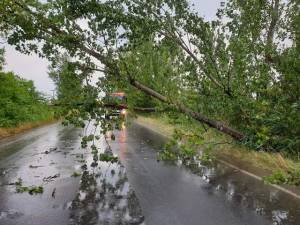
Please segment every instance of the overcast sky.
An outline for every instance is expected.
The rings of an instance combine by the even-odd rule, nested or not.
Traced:
[[[47,74],[48,63],[46,59],[42,59],[35,55],[24,55],[16,51],[13,47],[6,44],[4,46],[6,50],[6,60],[5,71],[12,71],[24,78],[34,81],[35,85],[39,91],[43,92],[51,96],[53,90],[55,89],[53,82],[49,78]],[[196,9],[202,17],[203,16],[206,20],[210,20],[215,18],[216,11],[219,6],[220,8],[220,2],[223,0],[190,0],[191,3],[194,3]],[[0,47],[4,47],[1,44]]]

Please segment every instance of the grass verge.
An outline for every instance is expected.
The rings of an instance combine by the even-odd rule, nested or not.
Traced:
[[[42,121],[28,122],[22,124],[16,127],[8,128],[6,128],[0,127],[0,139],[16,135],[17,134],[22,133],[29,130],[34,128],[52,123],[58,120],[52,118],[51,119],[43,120]]]

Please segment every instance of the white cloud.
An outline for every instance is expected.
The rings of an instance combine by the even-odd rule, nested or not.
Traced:
[[[5,71],[12,71],[21,77],[29,80],[33,80],[35,85],[38,90],[47,94],[52,94],[52,90],[55,88],[53,83],[51,79],[49,78],[47,73],[49,64],[47,60],[40,58],[36,55],[32,54],[33,55],[28,55],[22,54],[15,50],[13,46],[8,46],[10,45],[6,44],[4,46],[6,50],[5,58],[6,62],[5,67]]]

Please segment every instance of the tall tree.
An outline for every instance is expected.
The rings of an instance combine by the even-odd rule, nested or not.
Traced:
[[[71,62],[66,58],[61,58],[61,61],[57,64],[56,65],[49,68],[49,77],[52,79],[56,86],[56,96],[59,103],[59,104],[64,105],[69,105],[71,106],[81,101],[81,97],[83,89],[83,81],[86,77],[82,74],[78,74],[76,65]]]
[[[297,57],[293,59],[297,51],[298,30],[297,21],[297,2],[292,0],[287,3],[278,0],[268,1],[253,0],[249,1],[229,0],[227,6],[218,12],[219,20],[208,23],[191,10],[187,2],[182,0],[159,0],[143,1],[137,0],[97,1],[89,0],[85,1],[55,0],[44,3],[34,0],[4,0],[0,8],[0,28],[5,31],[8,42],[24,53],[33,51],[54,62],[58,60],[56,55],[65,50],[70,56],[78,60],[81,69],[97,70],[105,73],[105,77],[99,81],[99,89],[106,90],[108,81],[120,82],[137,88],[147,94],[169,105],[199,121],[230,135],[239,140],[244,139],[245,135],[253,137],[259,146],[267,145],[277,146],[282,129],[290,121],[284,121],[286,113],[281,110],[288,106],[292,111],[289,117],[297,120],[298,96],[285,105],[284,100],[287,96],[280,98],[276,95],[277,90],[284,94],[283,84],[293,84],[293,89],[297,87],[298,80]],[[152,60],[147,73],[139,73],[148,57],[154,54],[159,59],[169,58],[175,69],[168,69],[168,63],[165,69],[157,70],[157,60]],[[278,106],[278,112],[272,114],[272,121],[283,127],[279,129],[272,126],[267,117],[271,113],[271,109]],[[227,125],[228,122],[241,129],[243,133]],[[177,53],[164,53],[166,46]],[[290,41],[293,45],[280,47],[285,41]],[[294,72],[287,69],[287,65],[294,64]],[[159,81],[169,78],[169,86]],[[175,87],[178,94],[174,97],[172,88],[167,87]],[[293,140],[299,132],[298,128],[293,135]],[[133,53],[145,59],[134,58]],[[217,122],[218,119],[226,120],[226,123]],[[209,114],[211,118],[204,116],[203,111]],[[145,45],[152,53],[145,52]],[[154,81],[152,85],[147,84],[150,80]],[[192,98],[194,101],[185,101]]]

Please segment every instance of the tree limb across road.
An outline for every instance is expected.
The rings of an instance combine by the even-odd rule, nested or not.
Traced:
[[[199,122],[230,136],[238,141],[246,140],[254,149],[266,149],[277,152],[282,150],[294,154],[299,154],[300,144],[298,140],[300,135],[299,104],[300,95],[299,82],[299,26],[298,5],[296,0],[274,0],[262,1],[258,0],[244,1],[229,0],[227,4],[218,10],[216,20],[208,22],[194,11],[186,0],[163,0],[159,1],[125,0],[86,1],[58,0],[43,2],[36,0],[2,0],[0,7],[0,29],[10,45],[15,46],[17,50],[26,54],[35,53],[48,59],[55,67],[59,62],[61,53],[67,54],[78,66],[73,73],[86,72],[85,83],[79,96],[88,102],[80,108],[81,112],[75,115],[82,120],[100,118],[101,113],[96,103],[99,93],[110,93],[117,90],[141,91],[144,95],[152,97],[157,105],[165,105]],[[90,77],[94,70],[103,73],[93,88],[90,84]],[[281,47],[287,40],[292,43],[291,46]],[[150,111],[145,103],[143,110]],[[275,58],[279,63],[273,63]]]

